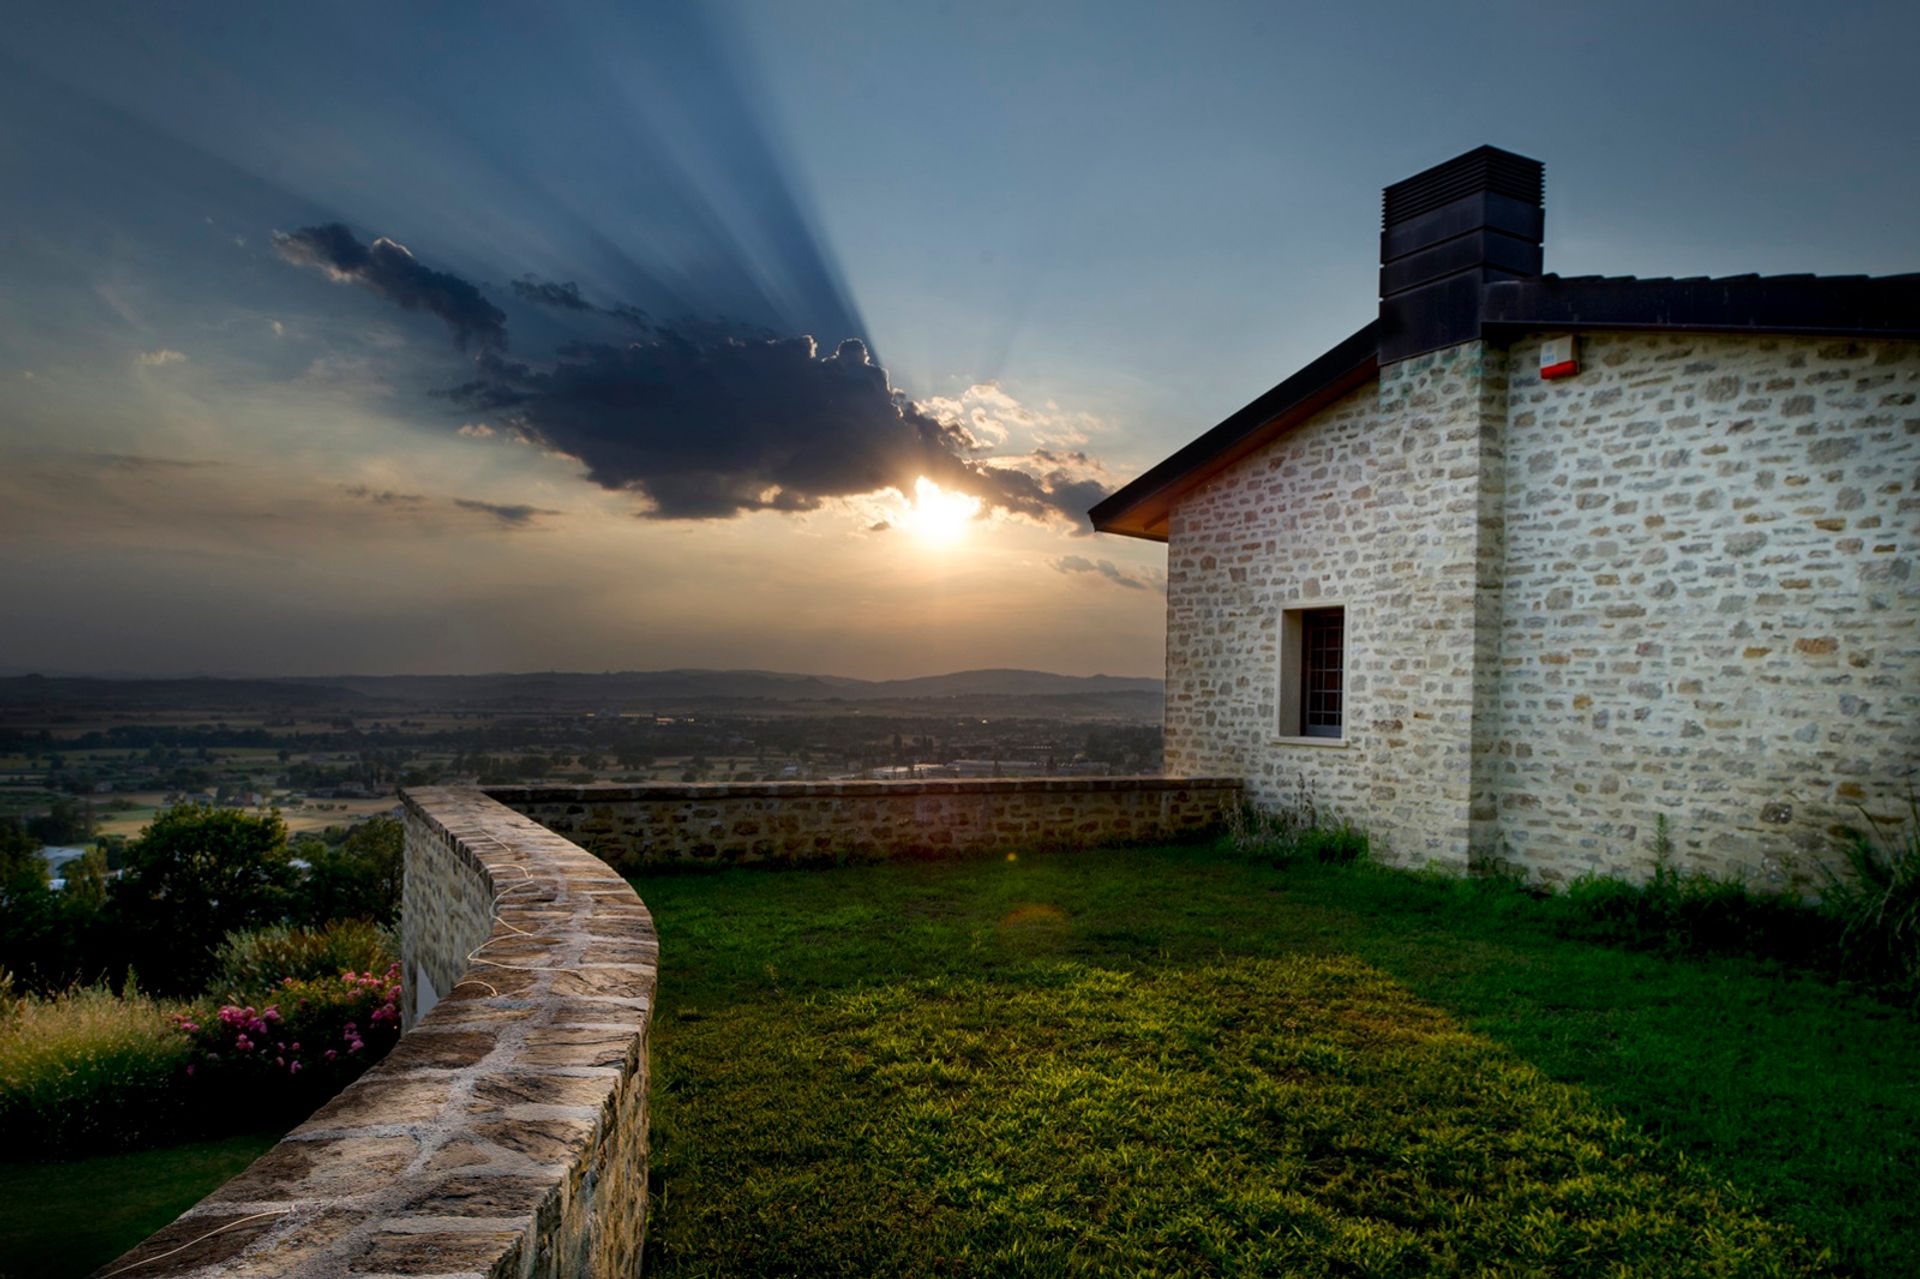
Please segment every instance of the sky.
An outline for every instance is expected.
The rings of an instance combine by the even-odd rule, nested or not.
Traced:
[[[1158,675],[1164,657],[1164,548],[1089,532],[1084,509],[1365,323],[1376,311],[1379,188],[1484,142],[1546,162],[1548,269],[1565,274],[1895,273],[1920,269],[1920,121],[1910,94],[1915,5],[1650,5],[1387,4],[883,3],[263,5],[69,3],[14,9],[0,26],[0,673],[305,674],[748,667],[884,678],[990,666]]]

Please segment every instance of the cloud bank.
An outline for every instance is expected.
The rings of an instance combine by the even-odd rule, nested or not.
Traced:
[[[1147,577],[1131,574],[1111,561],[1102,559],[1097,561],[1078,555],[1058,557],[1051,564],[1056,571],[1069,575],[1092,574],[1122,588],[1134,590],[1164,590],[1164,580],[1156,577]]]
[[[471,341],[483,349],[504,348],[506,315],[486,299],[475,285],[453,274],[423,267],[408,249],[389,238],[377,238],[369,245],[360,243],[349,228],[336,222],[273,234],[274,249],[282,259],[297,266],[319,268],[337,283],[353,283],[406,310],[430,312],[445,321],[463,350]]]
[[[406,249],[383,238],[364,246],[343,226],[328,223],[275,236],[282,259],[362,286],[391,303],[440,316],[460,345],[477,342],[476,377],[443,393],[468,414],[491,419],[461,427],[462,434],[485,438],[494,428],[580,462],[592,483],[642,498],[644,516],[665,520],[721,519],[755,511],[811,512],[831,500],[890,490],[911,495],[918,477],[979,498],[985,507],[1045,522],[1065,520],[1086,532],[1085,511],[1108,492],[1086,453],[1039,449],[1023,455],[990,456],[1005,431],[975,432],[962,417],[929,412],[896,390],[862,341],[850,337],[823,356],[809,336],[782,337],[714,322],[651,323],[634,308],[597,306],[575,285],[522,277],[512,284],[517,298],[549,309],[614,317],[637,331],[631,341],[574,341],[544,363],[508,358],[506,318],[470,281],[422,266]]]

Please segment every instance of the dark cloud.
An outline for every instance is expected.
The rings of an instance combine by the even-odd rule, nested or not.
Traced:
[[[651,518],[719,519],[754,510],[812,511],[828,500],[892,488],[910,494],[919,476],[980,498],[985,505],[1045,521],[1064,516],[1084,524],[1085,509],[1105,493],[1100,483],[1059,467],[1038,471],[976,461],[965,429],[927,416],[898,393],[859,340],[848,339],[823,358],[809,338],[742,338],[717,325],[694,333],[654,325],[643,340],[623,345],[577,343],[546,367],[486,354],[479,360],[480,377],[450,392],[455,401],[503,421],[527,441],[580,460],[592,481],[608,489],[636,492],[649,500]]]
[[[347,496],[407,515],[428,515],[447,512],[451,509],[485,517],[506,528],[517,529],[531,527],[539,517],[560,515],[559,511],[522,504],[505,504],[467,498],[437,499],[424,494],[374,489],[366,485],[341,485],[341,491]]]
[[[383,236],[364,246],[343,224],[331,223],[273,234],[273,243],[280,257],[291,264],[321,269],[337,282],[352,282],[407,310],[431,312],[447,323],[463,350],[470,340],[482,349],[505,348],[505,314],[485,299],[477,287],[456,275],[423,267],[405,247]]]
[[[583,298],[577,284],[570,282],[562,283],[539,280],[531,275],[512,280],[512,288],[517,297],[534,304],[564,310],[590,312],[601,309]]]
[[[562,512],[520,504],[497,504],[474,499],[454,498],[453,505],[461,509],[490,516],[504,525],[517,528],[530,526],[537,517],[557,515]]]
[[[1109,560],[1095,561],[1082,556],[1073,555],[1060,557],[1053,561],[1054,570],[1070,575],[1083,574],[1095,574],[1122,588],[1140,590],[1157,589],[1157,584],[1128,573]]]
[[[648,312],[636,306],[621,304],[599,306],[587,300],[576,283],[544,281],[532,276],[522,276],[512,281],[512,288],[517,297],[529,303],[558,310],[607,316],[639,328],[651,328],[652,322]]]
[[[512,283],[517,298],[549,308],[609,315],[637,326],[639,337],[624,344],[579,341],[561,349],[551,363],[538,364],[506,358],[506,319],[469,281],[420,266],[406,249],[384,238],[364,247],[339,223],[275,235],[282,258],[359,284],[405,308],[431,310],[449,323],[459,341],[478,340],[477,377],[445,393],[463,407],[485,413],[524,440],[581,461],[593,483],[644,497],[651,519],[714,519],[759,510],[810,511],[833,499],[893,489],[911,495],[920,476],[981,499],[983,506],[1050,522],[1063,517],[1087,533],[1086,510],[1107,493],[1086,455],[1038,451],[1019,459],[982,460],[980,442],[960,423],[936,419],[895,390],[862,341],[849,337],[823,358],[810,337],[780,337],[758,326],[717,319],[654,324],[633,307],[596,307],[577,285],[523,276]]]
[[[349,496],[383,506],[409,508],[424,506],[429,501],[424,494],[405,493],[388,490],[374,490],[364,485],[342,486],[342,492]]]

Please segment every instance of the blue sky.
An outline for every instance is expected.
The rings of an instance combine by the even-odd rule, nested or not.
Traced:
[[[641,5],[47,6],[0,29],[0,535],[0,668],[60,670],[286,672],[744,665],[874,675],[1000,664],[1149,674],[1161,663],[1161,555],[1153,546],[1083,535],[1075,511],[1271,385],[1373,314],[1379,187],[1485,141],[1547,163],[1547,265],[1560,273],[1899,272],[1919,268],[1920,130],[1909,85],[1920,12],[1909,6],[1134,5],[827,4]],[[345,268],[294,236],[337,224],[354,254],[389,236],[411,254]]]

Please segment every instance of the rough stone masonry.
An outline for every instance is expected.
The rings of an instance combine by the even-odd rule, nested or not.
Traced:
[[[595,857],[474,790],[421,789],[406,795],[405,971],[428,973],[439,999],[422,1008],[409,997],[406,1032],[391,1053],[232,1181],[98,1275],[141,1279],[180,1276],[322,1279],[353,1275],[538,1279],[631,1277],[639,1272],[647,1210],[648,1044],[658,951],[650,916],[632,888]]]
[[[1372,830],[1379,855],[1406,864],[1518,869],[1551,882],[1590,872],[1646,874],[1657,818],[1668,821],[1678,865],[1768,885],[1814,886],[1842,828],[1905,806],[1920,757],[1920,342],[1761,335],[1599,331],[1582,335],[1578,376],[1538,380],[1539,332],[1499,345],[1479,340],[1381,365],[1378,376],[1180,498],[1169,523],[1168,772],[1242,777],[1261,803],[1291,803],[1304,788]],[[1319,603],[1347,608],[1346,729],[1335,743],[1286,736],[1277,721],[1281,613]]]

